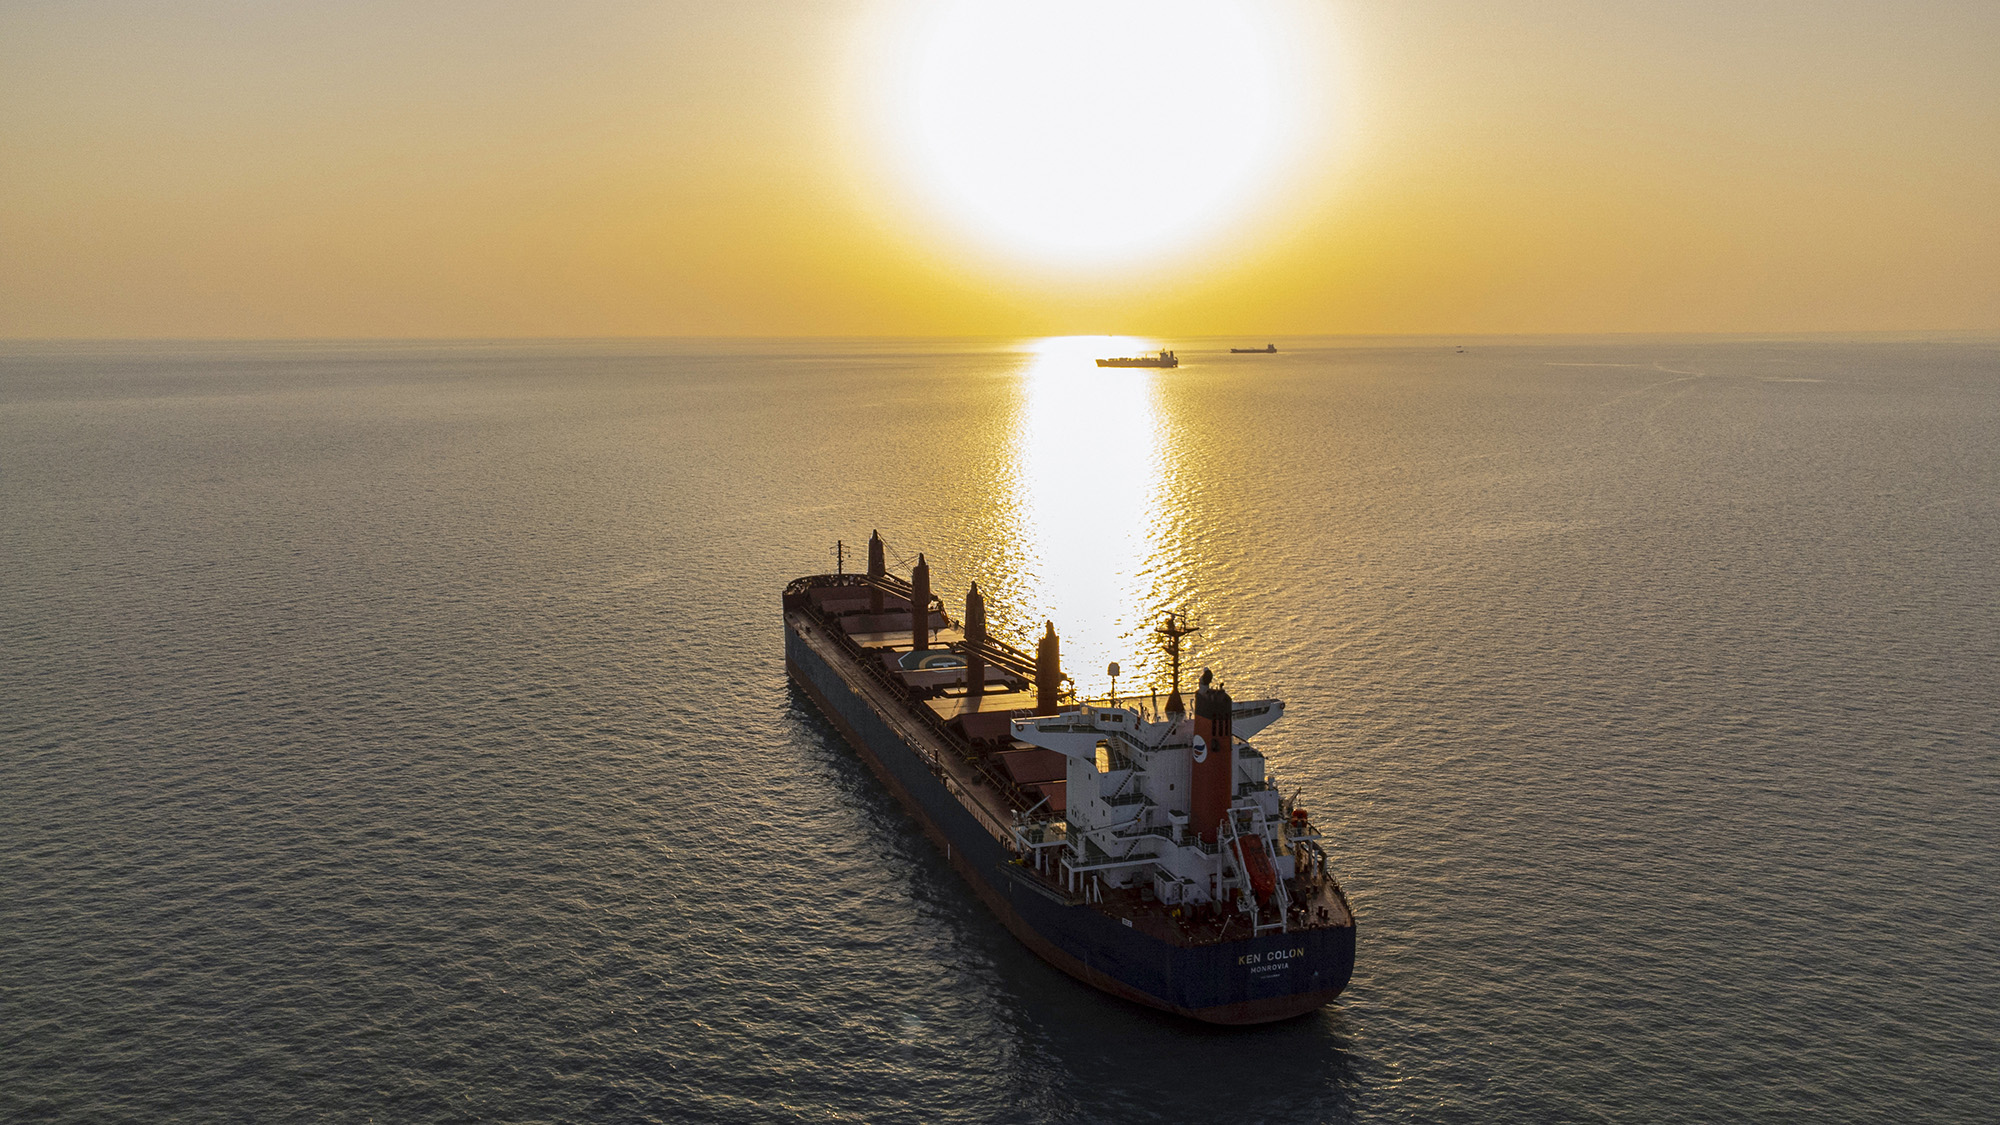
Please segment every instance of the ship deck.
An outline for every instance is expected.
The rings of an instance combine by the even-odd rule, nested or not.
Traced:
[[[879,712],[897,722],[898,733],[923,751],[940,771],[947,784],[999,841],[1010,842],[1014,813],[1033,804],[1033,799],[1007,776],[995,776],[975,746],[955,745],[935,728],[965,716],[991,717],[991,725],[1003,730],[1011,717],[1033,713],[1034,692],[1009,689],[977,696],[943,696],[913,699],[893,689],[890,684],[907,679],[883,666],[881,675],[853,676],[853,684]],[[846,633],[846,638],[860,648],[860,661],[834,634],[839,625],[801,614],[798,623],[806,640],[834,667],[852,667],[872,654],[879,662],[881,655],[899,656],[912,650],[910,631]],[[954,625],[937,625],[930,649],[941,649],[964,636]],[[914,710],[921,706],[936,719],[926,722]],[[1013,744],[1021,749],[1036,750],[1023,744]]]

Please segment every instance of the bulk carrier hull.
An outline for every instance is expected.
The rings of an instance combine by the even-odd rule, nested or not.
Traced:
[[[988,908],[1031,950],[1077,979],[1126,1000],[1214,1024],[1253,1024],[1298,1016],[1328,1004],[1347,986],[1354,962],[1356,926],[1321,926],[1200,944],[1184,944],[1157,937],[1034,874],[1011,844],[1008,825],[955,792],[965,784],[937,764],[950,751],[906,703],[865,671],[832,630],[810,616],[787,608],[786,621],[787,671],[916,821]]]

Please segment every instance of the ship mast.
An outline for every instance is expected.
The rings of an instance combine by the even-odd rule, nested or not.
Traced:
[[[1186,709],[1179,693],[1179,684],[1181,651],[1180,638],[1200,630],[1186,624],[1185,616],[1168,612],[1165,626],[1155,631],[1166,638],[1166,649],[1171,661],[1172,677],[1172,688],[1165,709],[1168,714],[1185,714]]]

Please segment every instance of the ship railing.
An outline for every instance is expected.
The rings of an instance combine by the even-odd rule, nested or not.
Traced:
[[[938,775],[948,791],[998,840],[1005,842],[1013,840],[1013,830],[993,814],[972,794],[967,792],[946,770]]]
[[[1079,863],[1072,860],[1064,863],[1064,869],[1071,875],[1077,875],[1150,865],[1157,865],[1159,856],[1149,854],[1141,856],[1133,856]]]
[[[865,574],[840,574],[836,575],[813,575],[800,577],[787,584],[783,594],[785,609],[807,609],[817,620],[820,616],[805,595],[812,589],[826,587],[864,586],[869,584]]]
[[[1194,847],[1209,855],[1220,854],[1220,844],[1204,839],[1198,831],[1190,826],[1182,826],[1172,838],[1178,847]]]
[[[1299,851],[1304,854],[1307,864],[1307,873],[1318,881],[1333,882],[1330,859],[1324,848],[1314,841],[1302,841],[1299,846]]]
[[[1069,842],[1065,831],[1056,831],[1056,826],[1061,825],[1066,829],[1064,822],[1051,820],[1019,821],[1013,826],[1012,835],[1017,848],[1025,854],[1024,862],[1030,862],[1037,872],[1047,872],[1052,861],[1060,858]]]
[[[1164,747],[1149,747],[1130,732],[1114,728],[1100,733],[1107,735],[1107,741],[1111,741],[1129,746],[1134,750],[1145,753],[1153,752]],[[1115,751],[1129,758],[1129,754],[1121,747],[1113,746]]]
[[[1142,694],[1122,695],[1118,697],[1104,696],[1077,700],[1077,706],[1086,708],[1128,710],[1138,713],[1142,722],[1164,722],[1162,709],[1164,696],[1156,691],[1150,691]],[[1147,745],[1128,733],[1114,728],[1107,732],[1120,735],[1124,740],[1141,749],[1150,751],[1161,748]]]
[[[1064,888],[1074,893],[1081,892],[1085,902],[1099,903],[1103,901],[1101,876],[1111,871],[1157,865],[1157,857],[1156,856],[1128,857],[1079,863],[1072,857],[1061,862],[1060,873]]]
[[[1341,905],[1344,913],[1351,923],[1355,918],[1355,913],[1340,883],[1329,874],[1327,880],[1334,895]]]
[[[1174,841],[1171,829],[1167,827],[1154,825],[1138,825],[1133,827],[1115,830],[1111,833],[1115,838],[1135,840],[1146,837],[1155,837],[1172,846]]]
[[[1275,825],[1273,819],[1267,816],[1259,805],[1250,805],[1233,806],[1227,810],[1225,818],[1242,833],[1256,833],[1262,836],[1270,835]]]
[[[1356,917],[1353,908],[1342,886],[1332,872],[1331,860],[1324,848],[1314,841],[1301,842],[1299,850],[1307,860],[1307,874],[1332,893],[1350,922]]]

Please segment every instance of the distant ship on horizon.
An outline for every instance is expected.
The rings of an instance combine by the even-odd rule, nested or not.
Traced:
[[[1142,367],[1173,368],[1178,367],[1178,359],[1174,352],[1169,350],[1162,350],[1155,356],[1100,358],[1095,361],[1098,367],[1116,367],[1123,368]]]
[[[1235,354],[1277,354],[1276,344],[1268,344],[1262,348],[1231,348],[1230,353]]]

